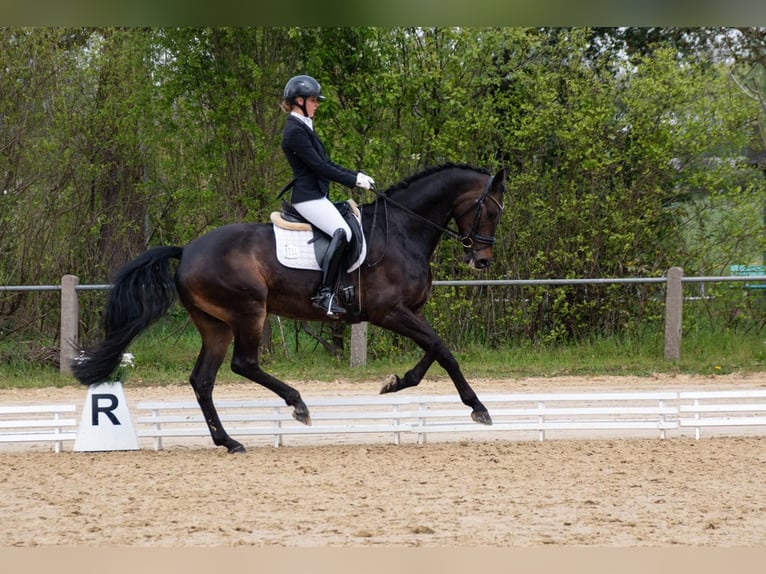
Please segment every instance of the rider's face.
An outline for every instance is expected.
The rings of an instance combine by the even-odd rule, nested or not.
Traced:
[[[315,96],[310,96],[304,99],[305,103],[307,115],[309,118],[313,118],[316,110],[319,106],[319,99]],[[300,97],[298,101],[300,104]]]

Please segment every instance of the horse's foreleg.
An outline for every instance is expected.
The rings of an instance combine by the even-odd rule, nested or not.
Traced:
[[[390,376],[389,380],[381,389],[380,393],[383,394],[391,392],[396,392],[411,387],[417,386],[423,379],[427,371],[436,359],[433,349],[429,348],[419,362],[401,378],[394,374]]]
[[[487,409],[479,399],[462,373],[457,361],[443,342],[439,339],[436,355],[438,363],[446,370],[456,387],[463,403],[472,408],[471,417],[475,422],[488,425],[492,425],[492,419]]]
[[[381,393],[396,392],[400,390],[418,385],[431,365],[435,361],[446,370],[454,384],[461,398],[462,402],[472,409],[471,417],[477,423],[492,425],[492,419],[487,409],[481,402],[462,373],[457,361],[441,339],[424,318],[405,309],[394,317],[390,315],[379,325],[410,338],[426,351],[424,357],[410,370],[401,378],[395,375],[381,388]]]

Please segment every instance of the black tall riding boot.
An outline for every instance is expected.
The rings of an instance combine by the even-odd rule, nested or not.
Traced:
[[[322,283],[317,293],[312,299],[313,306],[326,311],[327,315],[335,316],[347,313],[346,309],[338,304],[335,292],[335,288],[337,284],[342,262],[348,243],[344,229],[339,229],[335,231],[322,264],[323,277],[322,278]]]

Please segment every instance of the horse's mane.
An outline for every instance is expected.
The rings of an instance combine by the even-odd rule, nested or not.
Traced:
[[[385,190],[384,195],[389,195],[393,192],[409,187],[412,183],[436,173],[453,168],[469,170],[474,171],[488,175],[492,175],[486,169],[477,167],[467,164],[447,162],[446,163],[428,168],[412,175]]]

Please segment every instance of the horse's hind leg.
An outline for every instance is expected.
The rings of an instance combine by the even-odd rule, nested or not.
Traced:
[[[235,341],[231,364],[232,371],[261,385],[278,395],[290,406],[294,409],[292,415],[296,420],[307,425],[311,424],[310,414],[298,391],[289,385],[262,370],[259,364],[258,355],[263,326],[266,318],[265,308],[258,316],[244,316],[239,319],[235,328]]]
[[[213,401],[212,394],[217,373],[225,357],[226,352],[233,337],[232,333],[228,325],[202,313],[192,311],[190,314],[202,337],[202,346],[190,378],[190,382],[215,445],[226,447],[229,453],[238,453],[245,452],[245,446],[230,437],[223,427]]]

